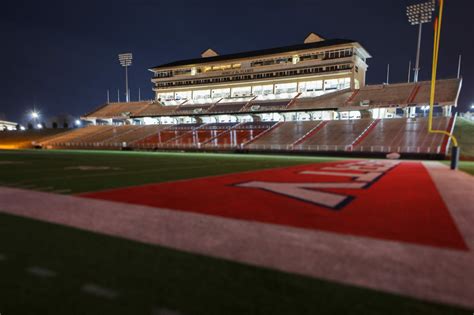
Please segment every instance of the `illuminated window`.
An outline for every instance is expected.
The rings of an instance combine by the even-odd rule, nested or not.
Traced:
[[[194,75],[192,76],[196,75],[197,71],[196,67],[192,67],[194,68],[191,68],[191,75]]]
[[[157,95],[157,99],[162,100],[160,101],[173,100],[174,98],[174,93],[172,92],[161,92],[163,93],[158,93]]]
[[[273,94],[273,85],[260,85],[258,86],[254,86],[252,89],[252,94],[256,96],[259,95],[264,95]]]
[[[343,78],[339,79],[335,79],[325,80],[324,83],[324,89],[326,90],[330,90],[345,89],[350,87],[350,78]]]
[[[228,98],[230,95],[230,88],[225,88],[223,89],[213,89],[212,92],[212,98]]]
[[[300,57],[298,55],[294,55],[292,58],[292,62],[293,64],[297,64],[300,60]]]
[[[182,100],[191,99],[191,96],[192,92],[190,91],[180,91],[175,93],[175,99],[178,100]]]
[[[198,90],[193,92],[193,100],[196,100],[210,98],[210,90]]]
[[[294,83],[276,84],[275,85],[275,94],[286,93],[291,93],[296,92],[297,88],[297,84],[296,82]]]
[[[299,85],[299,92],[312,92],[319,91],[323,90],[323,81],[321,80],[316,80],[318,81],[313,81],[301,82]]]
[[[249,86],[245,87],[237,87],[232,89],[231,97],[243,97],[251,95],[251,87]]]

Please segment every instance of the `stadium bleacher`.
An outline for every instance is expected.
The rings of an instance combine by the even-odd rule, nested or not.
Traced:
[[[205,112],[214,104],[192,104],[188,105],[186,104],[178,107],[174,112],[174,114],[190,115],[195,114],[199,114],[203,112]]]
[[[148,107],[151,103],[151,101],[145,101],[141,102],[131,102],[125,103],[127,102],[117,103],[108,103],[83,116],[85,118],[92,118],[94,117],[106,119],[111,118],[119,118],[132,116],[138,113]]]
[[[340,108],[345,106],[346,102],[355,92],[349,89],[345,89],[340,91],[334,92],[317,97],[305,98],[300,97],[295,100],[289,107],[293,110],[310,109],[335,108]]]
[[[284,99],[282,100],[256,100],[252,101],[247,105],[245,109],[248,111],[255,112],[255,111],[259,112],[266,111],[276,111],[285,109],[292,99]]]
[[[179,124],[177,125],[170,125],[163,129],[159,129],[156,134],[151,135],[145,138],[134,143],[133,145],[138,147],[142,146],[159,147],[172,147],[172,141],[177,139],[199,127],[204,124]]]
[[[445,80],[438,80],[436,84],[435,104],[440,105],[450,104],[457,101],[461,86],[461,83],[459,79],[449,79]],[[419,82],[420,89],[417,94],[414,98],[412,102],[413,103],[421,105],[425,105],[429,104],[430,91],[431,87],[431,81]]]
[[[12,149],[27,148],[31,148],[38,142],[46,140],[68,132],[68,129],[44,129],[40,130],[22,130],[0,131],[0,149]]]
[[[126,146],[135,142],[141,140],[150,136],[156,133],[161,129],[168,127],[168,125],[139,125],[125,133],[121,133],[114,137],[104,140],[103,143],[110,145],[114,145],[120,147],[124,145]]]
[[[246,106],[248,102],[227,102],[225,103],[218,103],[211,107],[208,112],[210,114],[215,114],[232,113],[236,113],[240,111]]]
[[[163,116],[172,115],[174,112],[178,107],[178,105],[170,105],[166,106],[159,104],[161,103],[154,102],[149,104],[137,112],[135,114],[133,117],[146,117],[151,116],[149,117],[158,116]]]
[[[266,132],[270,130],[278,124],[275,122],[247,122],[236,125],[228,131],[223,133],[217,137],[206,143],[205,148],[239,148],[249,143],[253,140],[255,140]]]
[[[440,134],[432,134],[428,133],[428,118],[420,117],[416,118],[384,119],[379,121],[373,130],[358,144],[354,148],[355,151],[373,152],[393,152],[416,153],[444,153],[446,148],[442,147],[445,136]],[[433,122],[433,129],[442,130],[448,131],[452,117],[434,117]]]
[[[428,118],[424,117],[411,118],[337,120],[323,121],[319,120],[309,121],[262,122],[224,123],[161,125],[90,126],[52,135],[37,142],[44,148],[90,148],[119,149],[123,147],[148,149],[155,148],[169,149],[178,148],[209,149],[279,150],[328,152],[345,151],[376,153],[398,152],[403,153],[445,154],[448,143],[446,136],[438,134],[429,134],[427,130]],[[450,132],[454,123],[454,118],[440,116],[433,119],[433,128]],[[14,132],[0,133],[0,145],[6,143],[1,136]]]
[[[247,148],[252,149],[266,148],[268,147],[273,148],[277,148],[280,146],[288,146],[292,145],[298,141],[321,123],[321,121],[289,121],[285,122],[282,122],[278,128],[275,128],[269,132],[262,136],[257,139],[248,145]]]
[[[203,125],[188,132],[177,138],[167,142],[167,145],[180,147],[185,146],[189,146],[198,147],[223,133],[227,131],[238,123],[212,123]]]
[[[191,101],[180,101],[178,105],[164,105],[160,102],[147,102],[113,103],[107,104],[86,115],[83,119],[100,119],[108,123],[112,122],[121,125],[93,125],[58,134],[46,139],[39,141],[44,148],[65,147],[143,148],[163,148],[224,149],[316,151],[390,152],[444,154],[448,143],[444,135],[427,134],[427,117],[410,118],[370,119],[365,115],[362,119],[340,120],[321,120],[323,116],[307,115],[308,111],[329,111],[338,112],[352,110],[369,112],[368,109],[427,105],[429,101],[430,82],[426,82],[365,86],[357,90],[345,89],[318,96],[311,96],[301,93],[294,93],[282,95],[251,96]],[[436,105],[440,106],[456,104],[462,81],[457,79],[437,80]],[[434,117],[434,128],[451,131],[454,122],[443,112],[445,117]],[[155,118],[157,125],[145,125],[139,120],[145,117]],[[297,112],[306,112],[305,120],[298,120]],[[198,123],[171,124],[175,121],[197,121]],[[246,119],[229,119],[232,115],[244,117],[247,113]],[[160,117],[181,116],[171,119],[160,120]],[[192,120],[181,119],[187,116],[197,118]],[[213,120],[205,117],[215,115]],[[333,117],[329,115],[325,119]]]
[[[316,147],[327,147],[326,150],[334,150],[334,148],[343,149],[347,146],[352,144],[363,131],[367,129],[374,120],[368,119],[361,119],[357,120],[335,120],[329,121],[319,130],[305,139],[294,148],[306,150]]]

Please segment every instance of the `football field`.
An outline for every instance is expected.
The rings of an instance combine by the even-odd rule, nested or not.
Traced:
[[[0,151],[0,314],[400,314],[472,314],[474,307],[474,233],[470,228],[474,222],[472,201],[474,163],[461,163],[462,171],[453,172],[440,162],[370,160],[345,158],[187,153],[71,151]]]

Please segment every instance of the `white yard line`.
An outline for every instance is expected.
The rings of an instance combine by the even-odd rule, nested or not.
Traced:
[[[78,228],[85,230],[173,248],[189,252],[202,254],[312,277],[380,290],[427,300],[473,308],[474,304],[474,255],[472,251],[462,251],[354,236],[217,217],[206,215],[113,202],[0,187],[0,212],[8,213]],[[472,240],[467,227],[474,224],[473,216],[465,214],[466,206],[474,204],[474,195],[463,196],[462,204],[452,201],[453,196],[442,194],[471,249]],[[469,189],[474,178],[466,178],[461,172],[452,172],[458,189]],[[447,176],[445,168],[432,168],[427,164],[435,182],[439,186],[437,177]]]
[[[87,284],[86,284],[81,287],[81,291],[95,296],[104,298],[109,299],[114,299],[118,297],[118,292],[115,291],[111,289],[103,287],[99,285],[93,283],[89,283]]]
[[[54,271],[50,270],[49,269],[37,266],[31,266],[26,269],[27,272],[31,274],[39,277],[48,278],[54,277],[58,274]]]

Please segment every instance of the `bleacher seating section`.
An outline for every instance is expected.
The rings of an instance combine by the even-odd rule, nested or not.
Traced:
[[[167,143],[170,146],[200,146],[206,143],[212,139],[227,131],[231,128],[237,124],[235,123],[210,123],[194,129],[171,141]]]
[[[351,145],[354,141],[363,131],[367,129],[372,122],[372,119],[361,119],[357,120],[337,120],[327,121],[322,128],[315,133],[308,137],[298,145],[298,149],[309,149],[315,146],[327,146],[331,147],[344,148],[349,145]]]
[[[427,129],[428,118],[420,117],[418,118],[402,118],[375,120],[370,119],[348,120],[312,121],[260,122],[158,125],[90,126],[58,134],[39,142],[45,148],[79,147],[84,148],[93,148],[97,147],[118,149],[124,146],[135,148],[160,148],[229,149],[264,150],[330,151],[386,152],[445,154],[447,136],[437,134],[428,134]],[[449,130],[452,126],[452,118],[446,117],[434,117],[433,128],[441,130]],[[2,132],[0,136],[0,146],[2,143],[2,136],[14,132]]]
[[[293,104],[289,107],[293,110],[304,109],[311,109],[334,108],[339,108],[345,106],[346,101],[350,98],[354,91],[349,89],[345,89],[340,91],[334,92],[317,97],[311,98],[297,98]]]
[[[150,105],[151,101],[144,101],[142,102],[135,102],[109,103],[102,106],[98,108],[92,112],[84,115],[85,118],[89,117],[106,118],[104,119],[113,118],[119,118],[132,116],[138,113]]]
[[[260,100],[255,100],[250,102],[246,107],[247,111],[253,112],[258,111],[256,112],[269,111],[281,110],[285,109],[292,99],[284,99],[282,100],[264,100],[266,101]]]
[[[277,122],[248,122],[246,123],[238,124],[227,132],[223,133],[217,137],[213,139],[206,144],[206,147],[223,148],[238,148],[256,139],[265,132],[270,130]]]
[[[181,100],[167,103],[177,105],[164,105],[157,101],[105,104],[82,118],[95,119],[108,123],[112,118],[114,123],[131,118],[174,116],[195,116],[197,121],[201,121],[200,115],[216,115],[216,123],[201,124],[153,125],[91,126],[59,134],[40,141],[43,147],[78,147],[98,146],[110,148],[130,147],[141,148],[181,148],[188,147],[206,149],[226,148],[252,150],[312,150],[317,151],[346,150],[369,152],[420,152],[424,153],[445,152],[447,140],[446,136],[427,134],[426,118],[400,118],[376,120],[366,118],[369,108],[401,106],[423,106],[429,104],[430,90],[430,81],[423,82],[365,86],[360,89],[345,89],[315,97],[300,93],[288,95],[279,95],[253,96],[219,99],[209,99],[199,105],[202,100],[192,101]],[[230,120],[223,114],[249,114],[255,119],[256,113],[336,109],[340,111],[357,110],[365,110],[361,120],[301,121],[226,123]],[[462,81],[458,79],[438,80],[434,105],[456,105]],[[445,130],[452,125],[448,117],[435,117],[434,128]]]
[[[41,130],[26,130],[0,131],[0,149],[11,149],[28,148],[32,148],[36,142],[40,142],[59,135],[70,131],[67,129],[45,129]]]
[[[439,134],[428,133],[428,118],[410,118],[408,119],[388,119],[380,120],[371,132],[359,143],[354,148],[355,151],[376,152],[390,152],[423,153],[436,153],[439,151],[444,152],[445,148],[441,147],[446,136]],[[451,118],[449,117],[435,117],[433,121],[433,128],[437,130],[448,130]]]
[[[425,105],[429,103],[430,91],[430,81],[425,82],[372,85],[367,85],[358,90],[347,89],[333,92],[316,97],[305,97],[298,94],[293,98],[285,99],[261,100],[252,98],[242,99],[243,98],[211,100],[205,104],[196,104],[191,101],[183,102],[179,105],[163,105],[158,102],[147,101],[143,102],[117,103],[109,103],[84,116],[84,118],[96,118],[100,119],[140,117],[207,114],[216,114],[245,113],[287,110],[307,110],[329,108],[347,108],[352,110],[356,108],[371,108],[392,106]],[[462,81],[458,79],[437,80],[437,88],[435,104],[444,105],[452,105],[456,103]],[[362,102],[365,107],[361,107]]]
[[[278,127],[273,129],[269,132],[248,144],[248,148],[252,149],[269,147],[286,146],[292,145],[302,138],[321,123],[321,121],[289,121],[281,123]]]
[[[139,111],[134,115],[134,117],[138,117],[157,116],[165,116],[172,115],[174,112],[178,107],[178,105],[173,105],[165,106],[158,103],[151,103]]]
[[[457,79],[451,79],[449,80],[439,80],[436,85],[435,104],[441,104],[439,105],[448,104],[452,104],[457,98],[459,93],[460,87],[461,82]],[[430,90],[431,89],[430,82],[420,82],[420,88],[417,94],[412,103],[423,105],[429,104]]]
[[[209,109],[208,113],[216,114],[223,113],[236,113],[240,111],[248,102],[237,102],[233,103],[218,103],[213,106]]]

